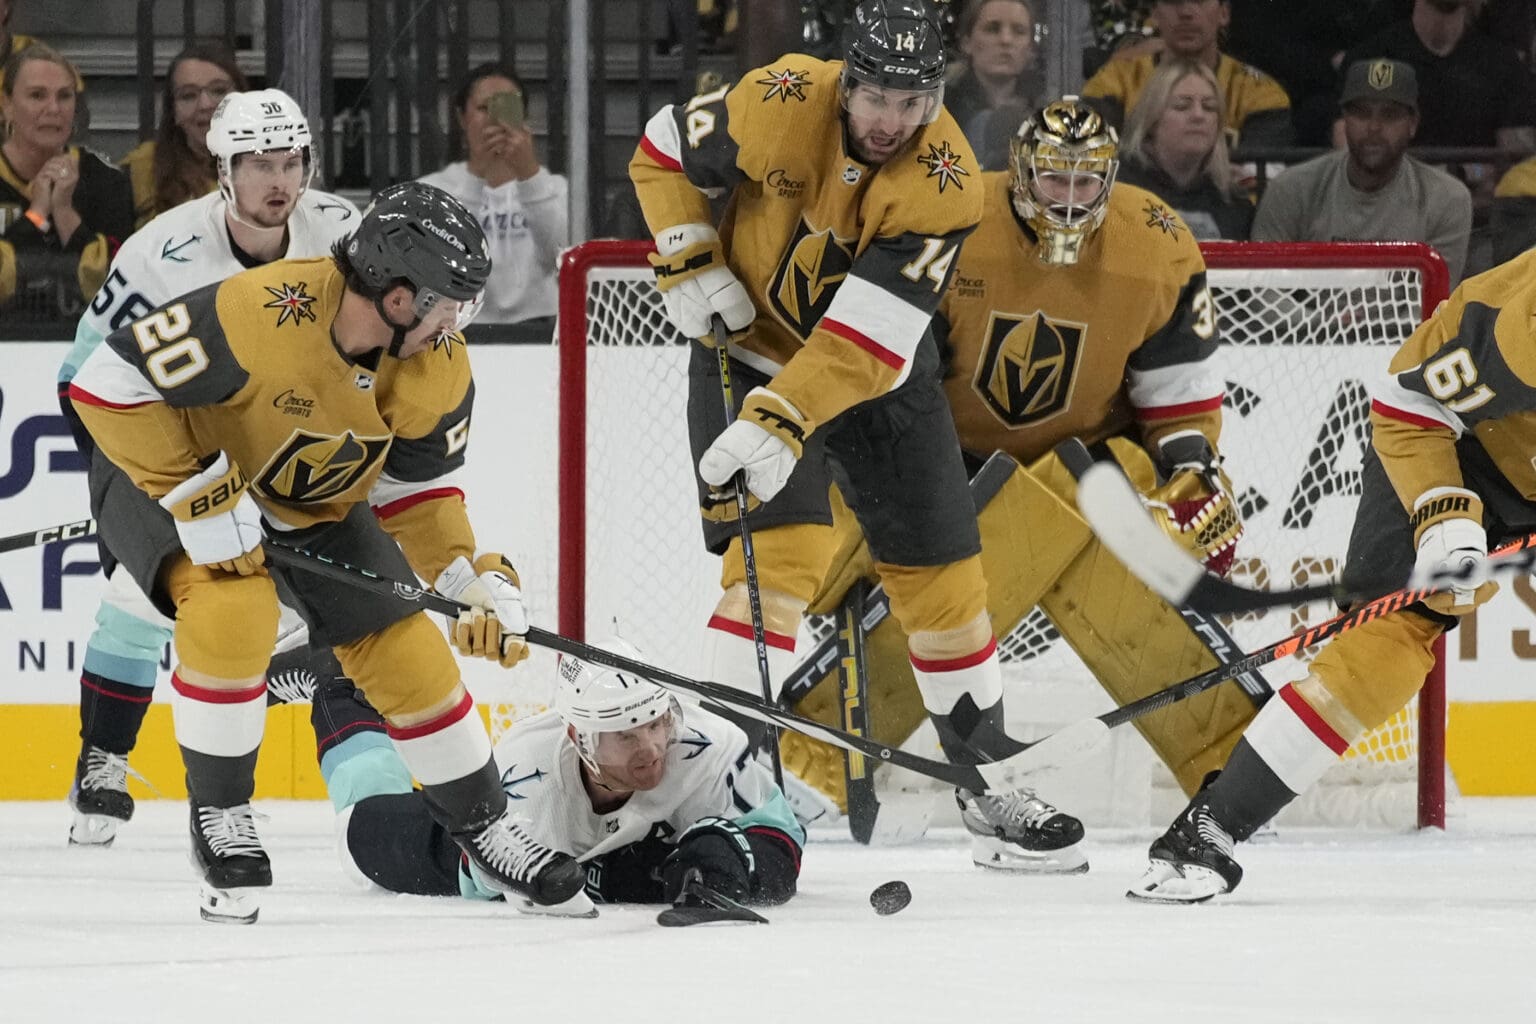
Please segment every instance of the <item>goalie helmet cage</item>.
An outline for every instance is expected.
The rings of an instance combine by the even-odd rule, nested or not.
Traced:
[[[1357,467],[1368,436],[1366,381],[1449,293],[1446,265],[1434,250],[1420,243],[1254,243],[1202,243],[1223,342],[1222,370],[1228,382],[1222,445],[1248,528],[1234,570],[1251,585],[1294,585],[1337,573],[1345,553],[1358,487]],[[559,523],[558,620],[561,633],[580,640],[616,625],[657,662],[680,671],[699,672],[698,638],[718,590],[718,565],[701,550],[685,415],[689,344],[666,321],[647,260],[647,242],[593,241],[566,251],[559,266]],[[1320,811],[1327,822],[1443,827],[1445,808],[1445,684],[1441,650],[1416,704],[1354,746],[1339,767],[1353,794],[1348,811]],[[1064,684],[1097,691],[1086,672],[1038,611],[1001,641],[1009,688]],[[1316,607],[1235,617],[1228,625],[1238,644],[1248,651],[1325,618],[1331,609]],[[1269,675],[1275,685],[1304,675],[1304,665]]]

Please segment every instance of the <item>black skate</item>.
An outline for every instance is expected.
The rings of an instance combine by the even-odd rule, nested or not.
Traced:
[[[964,790],[955,791],[963,825],[972,835],[972,857],[975,864],[989,869],[1025,873],[1048,874],[1073,874],[1086,872],[1090,865],[1080,846],[1085,830],[1079,820],[1058,810],[1025,788],[1010,793],[974,795]]]
[[[580,896],[582,905],[555,912],[585,917],[592,908],[584,893],[586,875],[584,867],[571,856],[539,843],[524,829],[525,821],[506,811],[479,832],[456,837],[467,857],[471,874],[483,887],[514,897],[521,897],[535,908],[556,908]]]
[[[1170,827],[1149,849],[1150,864],[1142,877],[1127,893],[1128,898],[1150,902],[1173,903],[1197,903],[1234,890],[1243,878],[1242,867],[1233,859],[1234,839],[1202,803],[1195,803],[1179,816]]]
[[[225,923],[251,924],[258,919],[260,890],[272,886],[270,862],[255,828],[255,814],[249,803],[227,808],[193,806],[191,816],[192,862],[203,877],[200,914],[204,920]]]
[[[74,813],[69,835],[69,844],[107,848],[113,843],[119,826],[132,818],[136,804],[127,790],[128,765],[125,756],[111,753],[95,746],[86,746],[77,762],[76,778],[69,795],[69,801]]]

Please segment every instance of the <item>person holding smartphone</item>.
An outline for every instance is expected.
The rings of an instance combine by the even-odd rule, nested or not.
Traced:
[[[454,107],[466,157],[420,179],[455,196],[478,218],[490,244],[494,267],[479,322],[511,323],[548,318],[552,327],[557,295],[556,262],[560,250],[569,244],[567,180],[541,166],[526,118],[525,94],[518,75],[507,65],[488,63],[471,69],[454,94]]]

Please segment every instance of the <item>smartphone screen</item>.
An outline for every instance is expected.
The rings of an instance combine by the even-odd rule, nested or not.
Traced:
[[[518,91],[504,91],[492,95],[487,102],[487,110],[492,119],[509,127],[520,128],[524,126],[525,120],[524,96]]]

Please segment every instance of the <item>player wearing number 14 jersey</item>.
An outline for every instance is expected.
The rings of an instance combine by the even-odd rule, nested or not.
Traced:
[[[722,595],[708,624],[711,676],[756,693],[759,687],[734,501],[715,492],[743,471],[748,490],[762,504],[751,512],[772,676],[779,681],[790,666],[800,620],[834,557],[829,485],[835,481],[867,539],[896,618],[910,639],[908,653],[947,756],[966,763],[994,760],[1018,748],[1003,731],[1001,674],[979,557],[980,542],[959,446],[938,379],[938,355],[929,326],[963,243],[982,215],[982,193],[973,154],[942,104],[944,56],[937,18],[922,0],[863,0],[849,19],[841,63],[790,54],[729,86],[653,116],[630,166],[642,210],[656,237],[655,269],[668,317],[683,334],[710,342],[712,316],[731,329],[737,411],[724,414],[716,354],[703,345],[693,347],[688,414],[708,547],[725,557]],[[1006,842],[1051,847],[1075,843],[1082,825],[1057,811],[1019,819],[1002,797],[983,796],[984,812]],[[710,223],[706,189],[732,189],[732,200],[719,231]]]

